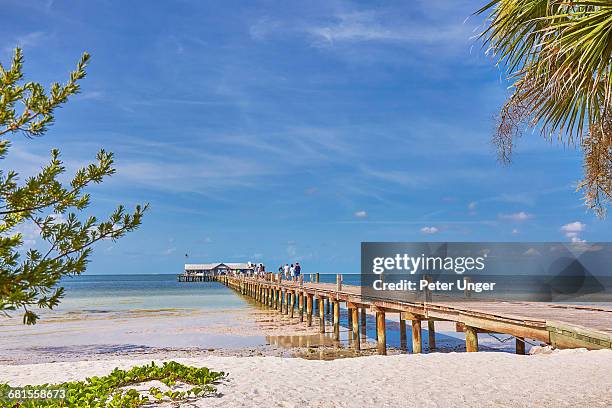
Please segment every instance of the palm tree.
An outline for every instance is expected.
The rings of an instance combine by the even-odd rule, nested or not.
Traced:
[[[512,84],[512,93],[501,110],[493,140],[498,149],[500,160],[505,163],[510,162],[514,140],[528,128],[538,129],[545,138],[563,143],[580,145],[584,158],[584,176],[578,185],[584,196],[585,204],[601,216],[605,215],[606,207],[611,203],[612,185],[612,0],[493,0],[475,13],[488,15],[481,37],[487,49]]]

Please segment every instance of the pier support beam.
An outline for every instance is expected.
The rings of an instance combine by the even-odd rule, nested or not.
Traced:
[[[419,320],[412,320],[412,349],[414,354],[422,353],[422,347],[421,326],[421,321]]]
[[[307,294],[306,299],[307,297],[307,326],[310,327],[312,326],[313,308],[313,295],[311,294]]]
[[[291,292],[290,290],[286,290],[286,296],[285,294],[286,300],[286,309],[285,314],[290,315],[291,301]]]
[[[401,313],[400,314],[399,326],[400,334],[400,349],[404,351],[407,351],[407,344],[406,325],[406,321],[403,317]]]
[[[283,295],[284,301],[284,314],[288,314],[289,312],[289,292],[288,290],[284,290],[284,297]]]
[[[352,315],[352,329],[353,343],[355,350],[359,351],[360,349],[359,323],[359,319],[358,314],[359,312],[357,307],[352,307],[354,308],[349,309]]]
[[[300,291],[298,294],[298,300],[297,298],[298,304],[298,310],[300,318],[300,322],[303,322],[304,312],[303,292]]]
[[[324,303],[325,299],[321,297],[319,297],[319,311],[320,327],[319,329],[320,333],[325,333],[325,316]]]
[[[340,322],[339,324],[340,317],[340,304],[338,300],[334,300],[333,303],[333,337],[335,341],[339,341],[340,339]]]
[[[367,320],[366,308],[364,307],[360,309],[361,314],[361,318],[360,322],[361,326],[361,335],[363,339],[364,343],[365,343],[367,336],[366,330]]]
[[[290,307],[289,313],[289,317],[292,318],[294,317],[295,299],[295,292],[291,290],[289,298],[290,303],[289,307]]]
[[[428,320],[428,341],[429,351],[432,351],[436,349],[435,332],[435,321],[433,320]]]
[[[524,355],[526,350],[525,351],[526,347],[525,342],[523,337],[516,337],[515,341],[516,347],[516,351],[515,349],[516,354],[520,355]]]
[[[386,329],[385,312],[377,309],[376,314],[376,318],[377,348],[378,354],[383,355],[387,355],[386,344]]]
[[[473,327],[469,326],[465,326],[466,346],[466,351],[469,352],[477,352],[478,350],[478,338],[477,329]]]

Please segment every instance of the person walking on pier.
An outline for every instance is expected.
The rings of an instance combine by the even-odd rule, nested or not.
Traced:
[[[284,278],[287,280],[289,276],[290,270],[290,268],[288,264],[285,264],[284,269]]]
[[[301,267],[299,263],[300,262],[296,262],[296,264],[294,270],[295,279],[296,281],[300,279],[299,278],[301,273]]]

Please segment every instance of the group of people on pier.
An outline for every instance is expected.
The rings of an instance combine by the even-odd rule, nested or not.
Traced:
[[[295,281],[299,280],[301,273],[301,266],[298,261],[294,264],[290,264],[280,265],[277,271],[283,275],[285,280],[291,280]],[[262,277],[266,276],[266,269],[263,263],[255,264],[253,270],[253,275],[256,276]]]
[[[279,267],[278,272],[282,273],[284,275],[284,279],[287,280],[291,279],[291,280],[295,281],[299,280],[299,277],[301,273],[301,267],[299,263],[300,262],[296,262],[294,266],[293,262],[291,265],[287,264],[283,265],[281,264]]]

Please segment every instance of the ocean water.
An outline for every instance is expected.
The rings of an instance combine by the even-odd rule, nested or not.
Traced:
[[[17,312],[13,318],[0,318],[0,360],[14,361],[15,356],[47,355],[54,360],[59,353],[67,358],[72,356],[154,349],[208,349],[212,348],[240,349],[271,344],[286,347],[301,344],[304,339],[284,336],[269,336],[262,332],[255,321],[253,312],[266,308],[217,282],[177,282],[176,275],[85,275],[63,279],[60,284],[65,288],[65,296],[59,307],[51,311],[42,310],[40,322],[34,326],[24,326]],[[436,339],[438,346],[450,351],[464,347],[463,334],[454,332],[454,327],[437,328]],[[388,314],[387,323],[387,342],[390,347],[400,347],[399,315]],[[347,310],[341,309],[341,344],[347,347],[349,343]],[[483,349],[511,351],[509,345],[493,339],[482,339]],[[368,315],[366,333],[371,342],[376,326],[374,316]],[[360,285],[360,274],[344,275],[344,284]],[[320,274],[320,281],[332,283],[336,281],[336,274]],[[325,335],[318,344],[329,344],[330,335]],[[410,349],[410,329],[408,325],[408,349]],[[427,339],[427,331],[423,329],[423,338]],[[264,313],[277,314],[273,309]]]
[[[226,287],[215,282],[177,282],[175,274],[125,275],[84,275],[65,278],[60,281],[60,286],[65,287],[65,296],[57,311],[85,311],[89,310],[99,312],[138,309],[158,310],[163,309],[184,309],[213,310],[240,309],[248,307],[248,303],[242,297],[236,296],[234,292]]]

